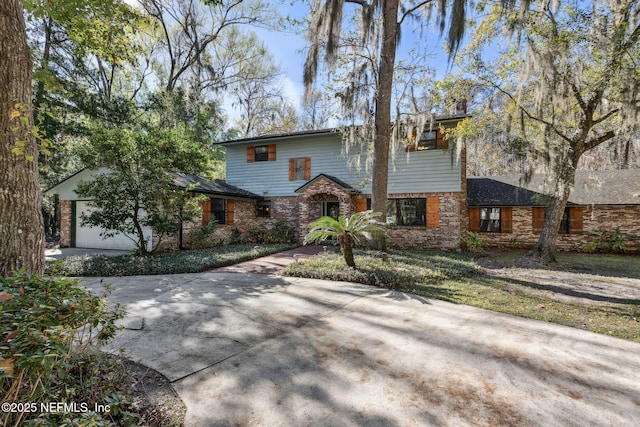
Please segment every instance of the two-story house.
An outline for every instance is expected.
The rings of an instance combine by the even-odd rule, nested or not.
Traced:
[[[260,218],[285,221],[296,229],[301,240],[310,222],[324,215],[334,216],[347,215],[370,208],[371,198],[371,170],[365,166],[367,154],[357,147],[347,149],[338,130],[330,129],[234,140],[221,143],[226,151],[227,172],[226,183],[250,192],[261,197],[253,209],[244,202],[233,201],[234,225],[239,228]],[[391,225],[388,242],[391,247],[418,248],[459,248],[459,236],[466,228],[466,184],[464,155],[458,158],[449,150],[441,128],[452,127],[465,116],[456,116],[437,121],[410,144],[399,144],[389,163],[387,220]],[[218,197],[211,200],[220,209],[230,198]],[[250,217],[255,210],[255,219]]]
[[[256,227],[270,228],[278,221],[284,221],[296,230],[296,238],[302,242],[309,223],[322,216],[348,215],[371,208],[371,168],[366,166],[368,154],[356,146],[347,149],[337,128],[233,140],[220,143],[226,152],[226,180],[211,182],[193,175],[177,175],[175,184],[179,187],[200,183],[195,192],[207,195],[209,200],[204,203],[202,220],[192,224],[185,224],[178,241],[187,245],[190,230],[215,219],[219,223],[217,240],[228,240],[233,230],[244,232]],[[390,157],[389,167],[387,220],[391,225],[388,237],[389,247],[458,249],[460,236],[467,226],[465,155],[455,156],[449,148],[442,129],[453,127],[467,115],[460,114],[451,117],[441,118],[429,125],[410,142],[400,143]],[[80,180],[90,179],[95,171],[84,170],[46,191],[59,195],[62,209],[61,242],[67,246],[130,249],[133,242],[124,236],[102,239],[100,229],[85,227],[82,223],[82,215],[91,209],[89,202],[79,199],[73,190]],[[152,230],[147,230],[151,247],[156,238]]]

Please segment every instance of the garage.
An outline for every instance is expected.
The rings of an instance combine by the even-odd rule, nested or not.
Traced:
[[[75,227],[73,235],[75,242],[75,247],[82,248],[114,249],[117,250],[136,250],[135,240],[135,236],[130,237],[125,234],[118,234],[112,237],[102,238],[101,233],[106,230],[101,228],[85,226],[82,220],[82,214],[87,215],[96,208],[91,207],[87,201],[75,201]],[[143,233],[147,242],[147,250],[151,250],[152,246],[151,235],[152,237],[152,231],[151,227],[143,227]]]

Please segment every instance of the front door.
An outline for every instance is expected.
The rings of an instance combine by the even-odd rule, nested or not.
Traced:
[[[332,218],[337,220],[339,216],[339,202],[337,201],[325,201],[323,202],[322,203],[322,211],[321,216],[327,216],[332,217]]]

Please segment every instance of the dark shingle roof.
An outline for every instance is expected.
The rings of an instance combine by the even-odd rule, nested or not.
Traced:
[[[324,178],[332,182],[338,186],[342,188],[349,193],[354,194],[360,193],[360,191],[341,180],[335,177],[321,173],[304,184],[295,190],[296,193],[300,192],[318,180]]]
[[[261,199],[262,197],[246,190],[234,186],[227,183],[223,180],[219,180],[209,181],[205,178],[194,174],[186,174],[178,173],[173,182],[176,187],[183,189],[190,185],[198,184],[193,191],[198,193],[223,196],[250,199]]]
[[[569,198],[569,203],[577,205],[640,205],[640,169],[624,169],[622,170],[588,171],[577,171],[574,187]],[[467,180],[468,187],[467,198],[469,206],[534,206],[538,204],[533,198],[536,194],[545,195],[549,186],[545,182],[545,174],[534,174],[528,184],[521,183],[521,175],[496,176],[479,178],[471,178]]]

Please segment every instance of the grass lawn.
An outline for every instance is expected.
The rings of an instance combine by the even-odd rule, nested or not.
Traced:
[[[48,261],[45,268],[47,274],[88,277],[168,274],[189,273],[195,273],[230,265],[294,248],[298,246],[294,244],[264,244],[260,245],[244,244],[242,245],[231,245],[198,250],[154,254],[146,256],[126,255],[114,257],[93,256],[70,257],[60,260]]]
[[[389,262],[383,262],[379,253],[359,250],[356,254],[357,270],[347,268],[340,253],[327,253],[294,263],[286,268],[284,274],[292,276],[351,281],[373,285],[382,286],[431,298],[488,309],[494,311],[575,327],[640,342],[640,300],[632,300],[623,304],[597,304],[571,303],[551,297],[548,293],[530,287],[516,279],[492,277],[483,274],[481,269],[470,254],[430,251],[401,251],[391,252]],[[582,273],[640,278],[640,259],[636,256],[561,254],[559,268],[577,271]],[[523,253],[490,254],[492,261],[508,264]]]

